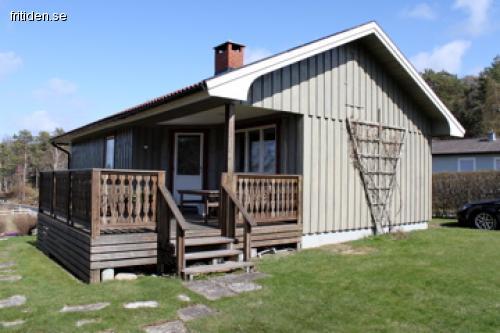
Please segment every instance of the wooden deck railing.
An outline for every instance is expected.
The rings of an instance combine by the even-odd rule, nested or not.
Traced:
[[[156,228],[158,216],[157,202],[159,184],[164,178],[164,171],[156,171],[124,170],[108,169],[84,169],[47,172],[40,172],[40,184],[39,207],[40,212],[51,216],[56,219],[71,225],[76,225],[96,238],[103,231],[114,229]]]
[[[182,277],[182,270],[186,267],[185,252],[185,244],[186,230],[188,229],[188,225],[184,217],[180,211],[175,201],[170,192],[162,182],[159,186],[159,193],[161,194],[163,201],[166,205],[166,220],[169,221],[172,215],[176,222],[176,248],[177,270],[177,274]],[[167,234],[162,238],[168,241],[169,239],[169,231],[167,231]]]
[[[238,198],[249,214],[261,223],[270,222],[293,221],[301,223],[302,195],[302,179],[300,175],[252,174],[239,173],[235,173],[233,180],[233,187]]]
[[[283,222],[302,223],[302,176],[296,175],[259,174],[241,173],[236,173],[231,176],[224,173],[221,180],[221,207],[220,211],[223,233],[229,237],[234,237],[237,224],[243,224],[244,236],[244,255],[247,260],[250,256],[252,228],[259,224]]]

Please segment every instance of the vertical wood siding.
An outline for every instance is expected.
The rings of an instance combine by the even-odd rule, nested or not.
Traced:
[[[397,186],[392,196],[391,215],[394,224],[400,224],[426,221],[431,218],[431,179],[430,122],[411,98],[411,93],[404,91],[377,60],[360,44],[352,43],[328,51],[258,78],[250,88],[249,101],[253,106],[286,111],[303,115],[300,138],[303,158],[304,214],[304,233],[312,233],[349,230],[372,227],[371,219],[359,173],[354,167],[351,157],[351,145],[345,122],[346,117],[362,121],[376,121],[380,118],[383,123],[408,129],[398,169]]]
[[[132,169],[132,159],[133,157],[132,150],[133,134],[132,129],[121,129],[115,133],[115,151],[114,164],[114,168],[119,169]]]
[[[106,137],[111,136],[115,136],[115,150],[114,167],[118,169],[127,169],[132,168],[132,150],[133,134],[131,129],[122,129],[97,138],[88,139],[80,142],[73,143],[72,148],[71,169],[90,168],[104,168],[105,143]]]
[[[163,128],[159,127],[135,127],[133,130],[133,145],[131,142],[129,152],[132,148],[132,153],[131,168],[135,169],[150,170],[159,170],[161,167],[161,157],[164,147],[162,146]]]
[[[105,162],[103,161],[104,155],[104,138],[96,138],[74,143],[72,144],[71,153],[71,164],[70,168],[74,169],[87,168],[101,168]]]

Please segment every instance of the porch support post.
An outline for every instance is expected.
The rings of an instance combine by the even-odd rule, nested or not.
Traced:
[[[224,180],[229,187],[233,189],[233,185],[235,146],[235,105],[233,102],[225,103],[225,143],[226,169],[227,175]],[[225,204],[222,206],[225,208],[225,212],[220,215],[224,217],[222,230],[227,237],[235,237],[235,217],[234,206],[228,196],[225,196]]]
[[[226,169],[227,173],[232,177],[234,170],[235,141],[235,117],[236,119],[235,110],[235,103],[225,103],[225,128],[226,132],[225,139],[226,145],[225,149],[227,162]]]

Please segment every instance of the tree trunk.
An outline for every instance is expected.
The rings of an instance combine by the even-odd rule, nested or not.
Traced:
[[[22,184],[22,189],[21,187],[22,193],[22,203],[24,203],[26,198],[25,188],[26,184],[27,172],[27,151],[25,148],[24,153],[24,163],[23,167]]]

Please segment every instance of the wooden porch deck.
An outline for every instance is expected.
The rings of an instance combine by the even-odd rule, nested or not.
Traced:
[[[288,223],[276,222],[258,226],[253,229],[252,238],[252,247],[259,248],[283,245],[285,244],[294,245],[300,243],[302,232],[302,227],[295,223]],[[211,237],[218,236],[222,236],[222,230],[219,226],[218,218],[212,218],[208,220],[208,224],[205,224],[202,216],[195,216],[191,215],[186,217],[186,222],[188,227],[185,232],[187,238]],[[234,247],[240,249],[242,248],[244,234],[243,225],[237,225],[236,232],[236,242]],[[176,221],[172,218],[170,230],[170,240],[173,245],[176,239]]]
[[[188,276],[209,271],[221,271],[252,267],[250,249],[255,248],[300,243],[302,228],[300,221],[301,204],[300,199],[301,187],[300,176],[235,174],[232,185],[228,186],[226,177],[222,186],[221,210],[218,218],[212,218],[205,224],[202,216],[182,215],[166,186],[164,171],[117,170],[109,169],[89,169],[40,173],[41,184],[38,221],[39,225],[38,246],[42,251],[56,259],[71,272],[85,282],[99,282],[101,269],[148,265],[156,265],[160,270],[176,258],[178,275]],[[209,267],[189,266],[201,260],[213,264]]]

